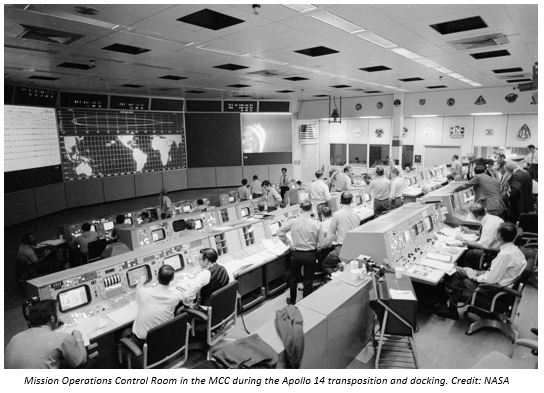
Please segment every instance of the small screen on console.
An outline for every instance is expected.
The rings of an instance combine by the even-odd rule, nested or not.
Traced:
[[[250,215],[250,212],[249,207],[244,207],[240,209],[240,213],[241,217],[246,217]]]
[[[109,231],[113,229],[114,228],[114,224],[113,221],[107,221],[103,223],[103,226],[105,231]]]
[[[62,312],[66,312],[85,305],[91,302],[91,297],[89,287],[84,285],[78,287],[61,292],[58,295],[59,310]]]
[[[192,208],[188,205],[184,205],[182,209],[184,213],[189,213],[191,209]]]
[[[164,229],[160,228],[160,229],[153,230],[151,233],[152,237],[152,240],[155,242],[165,239],[165,233]]]
[[[95,232],[96,232],[96,225],[92,224],[90,230],[90,231]]]
[[[124,220],[124,224],[133,225],[133,222],[132,217],[126,217]]]
[[[184,267],[183,256],[180,254],[176,254],[163,259],[163,265],[171,265],[175,272],[176,271],[182,270]]]
[[[195,219],[194,221],[195,225],[195,229],[197,230],[202,229],[203,225],[203,223],[202,219]]]
[[[410,231],[409,230],[405,230],[404,233],[405,240],[406,242],[410,241],[411,237],[410,235]]]
[[[134,288],[141,282],[146,283],[151,280],[151,271],[148,265],[144,265],[132,269],[127,272],[127,281],[130,288]]]
[[[229,196],[228,200],[229,202],[230,203],[234,203],[235,201],[235,197],[233,196]]]

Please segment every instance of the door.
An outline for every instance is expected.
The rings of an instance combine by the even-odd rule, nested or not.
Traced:
[[[301,144],[301,181],[303,182],[312,180],[315,176],[315,173],[318,168],[318,143],[312,144]]]
[[[460,146],[425,146],[425,153],[423,159],[423,165],[426,167],[431,167],[440,165],[445,164],[449,165],[451,163],[451,159],[454,154],[460,155]]]

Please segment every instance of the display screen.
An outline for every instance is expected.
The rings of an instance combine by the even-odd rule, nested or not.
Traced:
[[[89,287],[84,285],[78,287],[61,292],[58,295],[59,310],[62,312],[66,312],[85,305],[91,302],[91,297]]]
[[[428,217],[425,217],[424,222],[423,220],[427,232],[431,232],[433,228],[433,225],[432,220],[430,216],[426,216]]]
[[[175,272],[176,271],[182,270],[184,268],[184,264],[183,257],[181,254],[176,254],[163,259],[163,265],[171,265]]]
[[[178,232],[182,231],[186,229],[186,222],[184,219],[180,219],[180,220],[173,221],[172,224],[174,232]]]
[[[277,222],[269,224],[269,227],[272,235],[275,235],[281,226],[279,222]]]
[[[165,239],[165,233],[164,229],[160,228],[162,229],[157,229],[152,231],[151,233],[152,237],[152,240],[155,242]]]
[[[233,196],[229,196],[228,200],[229,202],[230,203],[234,203],[235,201],[235,197]]]
[[[60,165],[60,149],[54,108],[31,107],[4,105],[4,168],[5,172]]]
[[[103,226],[105,231],[109,231],[113,229],[114,228],[114,224],[113,221],[107,221],[103,223]]]
[[[404,233],[404,237],[406,242],[407,242],[411,239],[410,232],[409,230],[405,230]]]
[[[357,205],[361,205],[363,203],[362,196],[360,195],[356,195],[355,198],[355,204]]]
[[[195,229],[198,230],[203,228],[203,223],[202,219],[195,219],[194,221],[195,225]]]
[[[370,201],[370,195],[366,193],[364,195],[363,193],[363,198],[364,202],[366,202]]]
[[[132,269],[127,272],[127,281],[130,288],[134,288],[141,282],[146,283],[151,280],[151,271],[148,265],[144,265]]]
[[[241,218],[242,217],[246,217],[250,215],[250,212],[249,207],[244,207],[240,209]]]
[[[96,225],[92,224],[94,225],[91,225],[90,231],[95,232],[97,231]]]
[[[184,213],[189,213],[191,209],[192,208],[188,205],[183,206],[183,209],[182,209]]]
[[[124,220],[124,224],[132,225],[133,223],[133,219],[130,217],[126,217]]]
[[[290,114],[241,114],[242,124],[242,147],[243,153],[287,152],[292,152],[292,123]]]

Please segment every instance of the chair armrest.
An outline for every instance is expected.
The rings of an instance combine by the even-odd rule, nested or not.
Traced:
[[[131,352],[133,356],[137,357],[141,356],[143,352],[142,351],[135,343],[128,338],[122,338],[120,341],[121,346],[125,348]]]
[[[501,292],[505,294],[508,294],[521,297],[521,293],[509,287],[505,286],[501,286],[497,284],[480,284],[476,289],[475,291],[478,292],[482,293],[496,291],[496,295],[500,295]]]
[[[201,311],[193,309],[186,309],[183,311],[188,313],[188,314],[201,319],[204,321],[207,321],[208,319],[208,314],[205,313]]]
[[[515,340],[514,344],[518,345],[532,349],[538,350],[538,343],[536,340],[528,339],[517,339],[519,340]]]

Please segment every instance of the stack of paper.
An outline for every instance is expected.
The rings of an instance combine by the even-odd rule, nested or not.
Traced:
[[[128,323],[134,320],[136,316],[137,310],[136,303],[133,301],[123,306],[108,313],[107,316],[110,319],[116,324],[121,325]]]

